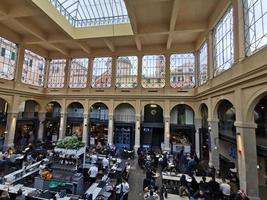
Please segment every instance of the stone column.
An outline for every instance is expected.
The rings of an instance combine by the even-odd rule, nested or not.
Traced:
[[[137,87],[135,87],[141,89],[142,87],[142,83],[141,85],[142,81],[142,57],[140,54],[138,57],[138,65],[137,80]]]
[[[66,61],[66,65],[64,69],[65,74],[64,81],[64,88],[69,88],[70,76],[70,71],[71,63],[71,59],[67,59]]]
[[[18,113],[7,113],[7,118],[6,131],[4,145],[4,149],[7,149],[9,147],[13,147],[14,145],[14,141],[16,126],[17,119],[18,117]]]
[[[88,113],[84,113],[83,124],[83,131],[82,140],[85,144],[87,147],[88,141]]]
[[[196,129],[195,136],[195,151],[199,159],[200,157],[200,137],[199,130],[202,126],[202,120],[200,118],[196,118],[194,119],[195,125],[195,131]]]
[[[15,82],[17,83],[21,83],[22,76],[22,72],[23,68],[24,58],[25,48],[23,46],[19,45],[17,60],[16,64],[15,73]]]
[[[240,184],[240,188],[244,190],[248,195],[250,199],[259,199],[258,179],[257,162],[256,138],[255,130],[256,126],[255,124],[250,124],[239,122],[235,122],[236,130],[237,151],[238,157],[238,169]]]
[[[243,5],[243,1],[237,0],[232,0],[233,10],[233,23],[234,41],[234,63],[236,63],[243,60],[245,57],[245,23],[243,14],[244,6],[248,6],[247,5]]]
[[[59,139],[63,139],[65,137],[66,129],[67,117],[67,113],[61,113],[60,116],[60,122],[59,135]]]
[[[38,131],[37,139],[39,140],[43,140],[44,126],[45,121],[46,117],[46,113],[44,112],[40,113],[38,113],[39,124]]]
[[[113,121],[113,113],[110,113],[109,115],[108,130],[108,143],[109,145],[113,145],[113,124],[114,126]]]
[[[112,56],[112,64],[111,79],[111,88],[116,88],[116,65],[117,57],[116,56]]]
[[[209,123],[209,132],[210,144],[210,148],[209,163],[213,165],[218,171],[219,169],[219,135],[218,124],[218,120],[210,120]]]
[[[214,62],[213,55],[213,33],[211,30],[208,34],[207,42],[208,56],[208,78],[209,80],[213,78],[214,76],[214,64],[213,60]]]
[[[171,88],[170,81],[170,54],[165,54],[166,63],[165,70],[165,88],[167,89]]]
[[[46,63],[44,77],[44,88],[48,88],[49,75],[50,65],[51,60],[46,60]]]
[[[165,116],[164,121],[164,150],[166,151],[170,151],[170,116]]]
[[[140,146],[140,125],[141,117],[140,115],[136,115],[135,118],[135,141],[134,148],[136,152],[137,150]]]

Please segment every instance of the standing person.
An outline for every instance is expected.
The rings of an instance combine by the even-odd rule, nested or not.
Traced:
[[[94,151],[93,154],[91,156],[91,164],[96,164],[97,162],[98,157],[97,156]]]
[[[129,177],[129,173],[131,168],[130,163],[128,163],[126,164],[125,173],[125,178],[127,181]]]
[[[116,199],[116,200],[120,200],[121,196],[123,195],[122,188],[122,186],[123,188],[122,183],[120,179],[118,179],[115,187]]]
[[[104,173],[105,174],[107,174],[108,169],[109,165],[109,162],[107,154],[106,156],[102,161],[102,165]]]
[[[228,199],[229,197],[230,199],[231,191],[231,186],[227,183],[226,182],[226,181],[223,177],[222,179],[222,183],[220,185],[220,190],[224,198]]]
[[[123,197],[122,199],[124,200],[128,200],[128,193],[130,189],[128,182],[125,180],[123,180],[122,185],[122,191],[123,195],[122,193]]]
[[[88,173],[89,175],[89,182],[91,186],[96,180],[96,178],[98,174],[98,167],[97,166],[93,164],[89,169]]]

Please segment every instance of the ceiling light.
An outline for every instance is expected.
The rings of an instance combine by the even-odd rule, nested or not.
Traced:
[[[150,107],[155,108],[158,106],[155,104],[151,104]]]

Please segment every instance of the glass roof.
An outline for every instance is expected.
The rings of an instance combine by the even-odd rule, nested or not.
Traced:
[[[129,19],[127,11],[124,0],[49,0],[56,9],[75,27],[83,27],[94,26],[114,24],[127,23],[129,22]]]

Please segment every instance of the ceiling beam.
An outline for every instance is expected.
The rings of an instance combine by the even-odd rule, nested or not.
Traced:
[[[20,43],[22,40],[22,36],[9,28],[6,26],[0,23],[0,34],[1,36],[6,38],[16,43]]]
[[[25,17],[33,16],[41,14],[35,9],[32,9],[24,5],[17,5],[13,7],[8,10],[7,11],[6,13],[1,16],[0,17],[0,21],[16,18]],[[0,9],[0,14],[1,12],[1,7]]]
[[[135,35],[134,39],[136,44],[137,50],[140,51],[142,50],[142,46],[140,37],[136,34],[138,34],[138,25],[134,11],[134,8],[132,4],[130,3],[134,1],[126,0],[125,0],[125,4],[127,9],[128,15],[130,19],[130,21],[132,28],[133,32]]]
[[[139,51],[143,50],[142,49],[142,45],[140,37],[136,36],[134,36],[135,41],[138,52]]]
[[[63,47],[58,44],[49,44],[49,45],[64,55],[67,56],[69,55],[69,50]]]
[[[169,29],[170,32],[168,36],[166,47],[167,50],[169,50],[171,46],[173,40],[173,36],[172,32],[174,31],[177,19],[179,9],[180,5],[180,4],[179,0],[174,0],[173,3],[171,15]]]
[[[12,19],[20,25],[27,31],[36,37],[43,41],[46,41],[47,39],[47,34],[45,33],[41,30],[40,30],[36,24],[30,23],[30,21],[23,19]]]
[[[35,36],[36,38],[40,39],[40,41],[41,43],[46,42],[53,48],[57,50],[64,55],[67,56],[69,55],[69,51],[65,48],[57,44],[52,43],[48,43],[47,40],[47,34],[45,33],[36,26],[36,24],[31,23],[27,20],[19,19],[12,19],[15,21],[19,24],[27,31],[31,34]]]
[[[104,39],[104,41],[107,46],[110,50],[111,52],[115,52],[116,49],[113,43],[109,40],[108,39]]]
[[[84,43],[83,43],[80,41],[77,42],[77,43],[80,48],[87,54],[91,54],[91,49],[88,47],[90,46],[88,46]]]
[[[0,5],[0,15],[4,15],[4,16],[8,14],[9,10],[9,8],[6,4],[2,3]]]

